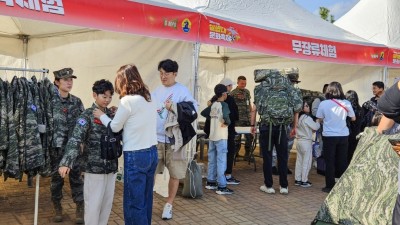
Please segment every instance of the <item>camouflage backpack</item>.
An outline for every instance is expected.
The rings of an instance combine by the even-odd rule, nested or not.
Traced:
[[[254,102],[257,108],[257,110],[260,116],[261,124],[284,125],[290,124],[293,120],[294,110],[295,105],[293,95],[297,95],[295,89],[291,84],[287,77],[281,75],[279,71],[275,69],[260,69],[254,71],[254,79],[256,83],[260,83],[255,87],[254,92]]]

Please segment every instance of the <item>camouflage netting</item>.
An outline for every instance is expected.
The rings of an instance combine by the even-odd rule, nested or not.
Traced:
[[[392,211],[396,200],[398,186],[397,182],[399,158],[391,148],[388,138],[400,138],[400,134],[392,135],[379,135],[374,128],[367,128],[364,133],[360,141],[354,154],[353,159],[349,167],[335,186],[325,200],[316,216],[317,220],[330,223],[339,224],[365,224],[381,225],[391,224]]]

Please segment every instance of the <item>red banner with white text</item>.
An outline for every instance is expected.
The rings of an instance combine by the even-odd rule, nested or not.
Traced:
[[[400,50],[376,46],[369,46],[351,43],[346,43],[307,37],[257,28],[214,18],[202,15],[195,11],[171,8],[125,0],[0,0],[0,15],[10,16],[97,29],[135,34],[154,37],[212,44],[277,56],[314,61],[337,63],[379,66],[400,67]]]
[[[90,28],[112,31],[136,34],[147,36],[174,39],[189,41],[196,41],[200,17],[197,12],[193,12],[156,6],[123,0],[25,0],[0,0],[0,15],[4,15],[31,19]]]
[[[336,63],[355,64],[359,64],[375,66],[384,66],[387,64],[388,52],[388,48],[384,47],[377,47],[331,41],[288,34],[267,30],[257,28],[226,21],[210,17],[202,17],[200,32],[200,42],[209,44],[218,45],[262,53],[290,58]]]

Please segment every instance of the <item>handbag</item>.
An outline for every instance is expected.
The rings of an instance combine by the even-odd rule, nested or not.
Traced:
[[[318,140],[318,130],[315,135],[315,139],[313,144],[312,147],[312,156],[315,158],[317,158],[321,156],[321,153],[320,144]]]
[[[102,135],[101,136],[101,159],[110,160],[114,160],[119,158],[122,154],[122,129],[120,132],[116,133],[112,132],[110,125],[110,121],[107,126],[107,133]]]
[[[197,164],[195,160],[191,160],[188,164],[186,175],[184,181],[184,186],[182,191],[182,195],[183,197],[194,198],[199,198],[203,196],[202,179],[202,172],[200,168]]]

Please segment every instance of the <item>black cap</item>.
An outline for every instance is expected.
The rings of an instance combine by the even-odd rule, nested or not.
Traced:
[[[63,68],[63,69],[56,71],[53,72],[53,73],[55,77],[55,79],[72,78],[76,79],[77,78],[73,73],[73,69],[69,68]]]
[[[214,92],[217,97],[223,96],[222,95],[222,94],[227,92],[227,87],[223,84],[217,84],[214,89]]]

